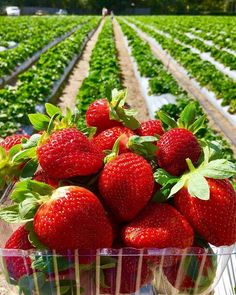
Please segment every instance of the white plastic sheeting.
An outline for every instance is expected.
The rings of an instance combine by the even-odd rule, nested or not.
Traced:
[[[215,93],[214,93],[206,88],[205,87],[201,87],[199,83],[195,79],[191,78],[191,80],[194,86],[203,93],[207,100],[211,102],[219,112],[221,112],[224,117],[235,127],[236,127],[236,115],[233,115],[228,112],[229,107],[228,106],[222,107],[221,102],[222,104],[222,99],[217,99]],[[145,36],[146,40],[147,40],[166,56],[170,61],[174,63],[180,72],[189,77],[189,76],[188,72],[171,57],[161,46],[155,39],[145,34]],[[136,32],[143,36],[144,33],[136,26],[126,21],[125,20],[126,23],[136,30]]]
[[[182,42],[176,38],[174,38],[169,34],[161,31],[150,25],[146,25],[145,23],[145,27],[146,26],[159,34],[171,39],[173,38],[174,42],[184,47],[188,48],[194,53],[199,55],[201,59],[209,62],[215,66],[216,68],[217,69],[235,81],[236,81],[236,71],[234,70],[230,70],[230,68],[215,60],[208,51],[203,53],[198,49],[193,47],[192,46]]]

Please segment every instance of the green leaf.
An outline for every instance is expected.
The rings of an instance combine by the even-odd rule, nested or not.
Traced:
[[[50,255],[38,255],[34,257],[33,256],[33,261],[31,265],[32,268],[38,271],[41,271],[48,274],[56,272],[55,271],[55,267],[53,257]],[[60,256],[59,256],[56,258],[57,262],[57,266],[58,272],[64,271],[74,267],[74,262],[72,261],[70,261],[64,257]]]
[[[45,250],[48,248],[41,242],[40,242],[34,230],[33,223],[32,221],[27,223],[26,228],[29,232],[28,238],[30,243],[36,248],[41,250]]]
[[[46,281],[46,275],[40,272],[38,272],[33,275],[27,276],[29,275],[21,277],[19,280],[18,284],[21,291],[25,295],[32,295],[34,290],[35,290],[36,282],[40,290],[43,287]]]
[[[85,136],[86,136],[90,139],[92,139],[96,133],[97,132],[97,128],[95,127],[87,127],[80,130]]]
[[[157,138],[152,136],[142,136],[134,135],[129,138],[128,144],[128,148],[134,152],[135,153],[142,156],[148,160],[150,160],[154,158],[156,158],[156,154],[157,148],[156,144]]]
[[[37,210],[40,205],[40,203],[38,199],[33,196],[27,198],[19,204],[19,213],[22,220],[33,220],[35,214]]]
[[[154,174],[154,178],[156,182],[162,186],[166,185],[168,183],[174,183],[178,182],[179,178],[176,177],[170,174],[166,171],[163,169],[160,168],[156,170]]]
[[[175,120],[172,119],[169,115],[162,111],[158,111],[157,114],[157,115],[161,121],[169,127],[174,128],[178,127],[178,125]]]
[[[48,124],[47,129],[47,133],[50,134],[54,127],[54,123],[56,119],[59,115],[57,112],[56,114],[54,114],[51,118],[49,123]]]
[[[22,144],[23,149],[28,149],[34,147],[36,147],[37,146],[39,141],[41,137],[41,135],[39,134],[35,134],[31,136],[29,140],[27,140],[27,142]]]
[[[138,120],[131,114],[129,110],[126,110],[120,107],[116,109],[116,114],[118,115],[119,119],[119,121],[122,121],[123,125],[132,130],[135,130],[140,127],[140,124]]]
[[[52,104],[48,103],[46,103],[45,106],[47,114],[51,117],[55,115],[55,114],[59,114],[62,115],[62,113],[59,107],[56,106]]]
[[[175,194],[182,188],[183,188],[186,182],[186,180],[182,178],[172,187],[172,188],[168,197],[169,198]]]
[[[35,129],[39,131],[42,130],[46,130],[49,122],[50,121],[49,117],[43,114],[29,114],[28,116],[30,121],[34,128]]]
[[[22,223],[22,221],[19,214],[19,206],[17,205],[11,205],[11,206],[4,208],[0,210],[0,219],[1,219],[8,223]]]
[[[104,271],[102,269],[100,272],[100,286],[103,288],[108,288],[110,287],[106,284],[105,279]]]
[[[12,160],[14,162],[24,162],[24,160],[31,159],[31,158],[35,158],[36,156],[36,148],[34,147],[18,152],[17,155],[16,153]]]
[[[223,179],[232,177],[236,175],[236,164],[233,163],[224,159],[220,159],[209,162],[207,165],[206,165],[199,169],[199,173],[203,176],[216,179]]]
[[[188,130],[192,132],[194,133],[192,134],[195,134],[200,130],[206,127],[205,126],[206,115],[204,115],[202,116],[195,121],[191,126],[189,126]]]
[[[21,172],[20,178],[22,179],[26,178],[33,177],[38,167],[38,160],[36,159],[31,159],[31,160],[27,162],[27,163],[24,167]]]
[[[16,144],[18,145],[15,145],[9,150],[8,155],[10,159],[14,157],[14,155],[16,155],[19,151],[20,153],[21,148],[22,148],[21,144]]]
[[[198,173],[193,173],[189,179],[188,182],[188,190],[189,194],[193,197],[196,197],[202,200],[209,200],[210,196],[210,191],[209,186],[206,180],[203,176]]]
[[[178,118],[178,123],[179,127],[182,127],[188,129],[188,128],[195,120],[196,114],[196,110],[195,103],[193,102],[189,104],[188,104],[181,113],[179,119]]]

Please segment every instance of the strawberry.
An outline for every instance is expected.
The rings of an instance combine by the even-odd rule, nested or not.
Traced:
[[[183,128],[173,128],[163,134],[157,144],[158,149],[157,152],[157,161],[159,166],[164,169],[168,172],[173,175],[178,176],[185,172],[188,167],[186,161],[187,157],[192,160],[193,164],[197,163],[201,154],[201,148],[196,137],[193,134],[193,133]]]
[[[138,251],[126,249],[122,254],[121,265],[121,270],[120,277],[117,281],[118,266],[104,270],[104,282],[106,286],[101,288],[100,291],[101,294],[129,294],[134,293],[139,290],[143,286],[150,283],[153,279],[153,274],[151,270],[148,265],[146,260],[141,260],[142,264],[139,265],[139,258]]]
[[[210,190],[210,196],[209,200],[203,200],[191,196],[186,188],[184,187],[177,193],[174,199],[176,208],[183,214],[198,233],[206,240],[213,245],[218,246],[230,245],[236,242],[236,194],[231,184],[228,180],[220,180],[207,178],[207,182]]]
[[[164,132],[161,121],[159,120],[149,120],[145,122],[142,122],[140,126],[136,131],[138,135],[143,136],[148,136],[163,135],[164,133]]]
[[[126,109],[125,103],[127,96],[127,91],[125,90],[118,91],[117,89],[114,89],[111,94],[112,98],[110,102],[106,99],[99,99],[93,102],[89,107],[86,113],[86,123],[88,127],[92,126],[93,127],[97,127],[97,134],[107,129],[117,126],[125,126],[130,129],[134,130],[138,128],[140,124],[134,116],[136,112],[130,109]]]
[[[184,249],[184,248],[192,246],[193,242],[194,235],[193,230],[185,218],[175,208],[168,204],[162,203],[155,203],[150,205],[143,210],[139,216],[130,223],[123,228],[123,240],[126,246],[130,247],[139,248],[160,248],[158,249],[173,247]]]
[[[116,157],[105,165],[105,167],[100,176],[99,183],[99,191],[106,204],[110,209],[119,221],[130,221],[143,209],[151,198],[154,185],[154,180],[150,164],[140,156],[133,153],[124,153]]]
[[[31,259],[20,254],[21,255],[15,256],[9,256],[5,258],[6,262],[7,269],[11,278],[15,280],[19,280],[22,276],[32,274],[31,263]],[[30,233],[26,230],[25,226],[20,226],[10,237],[6,243],[5,248],[6,249],[28,250],[35,248],[30,244],[30,243],[28,239],[28,234]]]
[[[98,198],[91,192],[85,188],[73,186],[69,186],[67,187],[61,187],[55,190],[49,200],[39,207],[34,218],[34,230],[40,241],[49,248],[59,251],[78,249],[82,250],[86,249],[109,248],[112,244],[112,229],[104,210]]]
[[[179,293],[190,294],[195,293],[200,294],[211,286],[214,280],[216,273],[216,258],[211,250],[210,253],[203,248],[197,247],[193,247],[187,255],[182,257],[181,261],[178,264],[163,268],[164,279],[167,279],[173,289],[174,288],[181,292]]]
[[[59,180],[49,177],[45,171],[41,170],[38,171],[34,174],[33,179],[39,182],[42,182],[47,184],[55,188],[58,188],[60,185]]]
[[[103,155],[96,150],[93,146],[89,140],[85,135],[75,128],[68,128],[57,131],[54,131],[48,138],[37,147],[37,154],[39,163],[42,168],[50,177],[58,179],[71,178],[69,177],[88,175],[93,174],[97,172],[102,168],[103,164]]]
[[[1,146],[7,151],[9,151],[13,146],[21,143],[23,138],[26,139],[30,138],[29,137],[28,135],[22,134],[13,134],[15,135],[8,136],[2,141],[0,142],[0,146]]]
[[[117,139],[123,134],[123,135],[119,143],[119,152],[122,153],[128,152],[129,150],[126,146],[129,137],[134,135],[134,133],[129,129],[125,127],[114,127],[103,131],[97,136],[92,140],[92,142],[96,147],[98,151],[103,152],[106,150],[112,150],[113,147]]]
[[[109,104],[108,100],[104,98],[105,99],[100,99],[96,100],[91,104],[87,110],[86,115],[86,123],[88,127],[97,127],[97,134],[109,128],[111,128],[117,126],[121,126],[123,125],[119,122],[115,120],[110,119],[109,114],[110,110],[109,109]]]

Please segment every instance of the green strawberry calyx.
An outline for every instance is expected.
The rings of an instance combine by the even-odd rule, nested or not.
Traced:
[[[177,122],[170,117],[169,115],[162,111],[157,112],[157,114],[159,118],[165,126],[166,125],[170,128],[183,128],[187,129],[193,133],[194,134],[195,134],[200,130],[205,127],[206,115],[204,115],[196,119],[196,106],[194,102],[188,104],[180,114],[179,118]]]
[[[8,151],[7,151],[2,147],[0,145],[0,190],[4,189],[5,185],[11,184],[12,180],[13,182],[15,177],[19,177],[20,172],[19,165],[24,162],[22,161],[15,161],[13,160],[15,155],[21,150],[21,144],[19,144],[14,146]]]
[[[156,142],[158,141],[158,137],[152,136],[142,136],[134,135],[130,137],[127,144],[127,148],[128,148],[133,152],[143,157],[147,160],[155,160],[156,158],[157,147]]]
[[[111,120],[115,120],[123,123],[124,126],[132,130],[134,130],[140,127],[140,123],[139,122],[134,116],[138,113],[134,110],[125,108],[125,103],[127,98],[127,94],[128,94],[127,90],[123,90],[117,91],[119,90],[116,89],[112,90],[112,98],[109,104],[109,115]]]
[[[189,171],[180,177],[175,177],[169,174],[163,169],[157,169],[154,175],[156,182],[163,186],[161,190],[165,198],[169,198],[173,196],[184,187],[187,188],[189,194],[193,197],[195,197],[206,201],[210,199],[210,191],[208,183],[206,178],[219,179],[224,179],[236,176],[236,164],[224,159],[215,159],[211,160],[211,149],[207,145],[203,149],[205,158],[198,168],[195,168],[190,159],[186,159]]]
[[[12,203],[10,206],[6,206],[0,209],[0,219],[1,219],[9,223],[24,223],[30,221],[32,221],[36,213],[38,208],[44,203],[50,200],[54,188],[44,183],[29,179],[24,180],[16,183],[14,188],[9,197]]]

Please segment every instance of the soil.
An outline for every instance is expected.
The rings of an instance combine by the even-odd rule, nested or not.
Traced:
[[[145,101],[142,95],[139,83],[135,76],[135,75],[131,59],[125,45],[123,35],[119,26],[116,20],[113,20],[113,25],[115,38],[116,46],[118,53],[118,57],[121,71],[122,81],[123,86],[128,89],[128,93],[127,102],[132,108],[138,111],[137,118],[141,121],[148,120],[148,111],[146,106]]]
[[[173,76],[176,79],[180,86],[188,92],[190,96],[198,100],[204,109],[208,117],[210,127],[220,134],[229,141],[230,144],[235,156],[236,156],[236,134],[231,131],[235,128],[231,124],[208,100],[202,93],[201,91],[194,86],[190,78],[182,72],[179,68],[179,66],[169,59],[165,52],[163,52],[150,42],[147,34],[143,32],[137,32],[144,41],[148,42],[154,54],[157,58],[161,60],[167,69]]]
[[[96,31],[88,42],[78,62],[75,66],[72,72],[69,77],[68,81],[65,87],[62,92],[62,95],[60,96],[60,100],[58,104],[64,113],[66,109],[66,107],[68,107],[73,110],[75,108],[76,102],[76,98],[78,91],[82,84],[83,80],[87,77],[89,70],[89,62],[92,52],[93,49],[95,45],[104,23],[104,20],[102,20]]]

